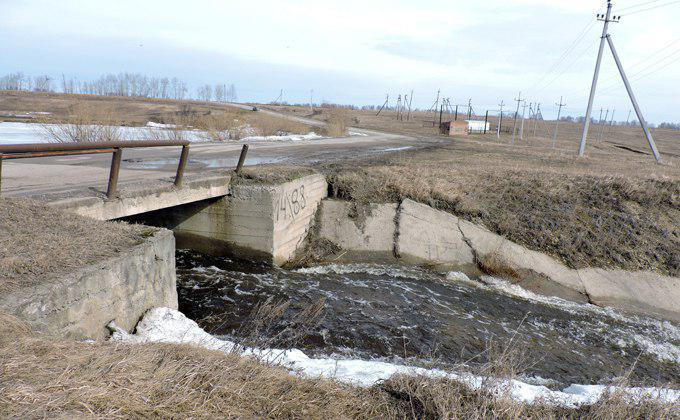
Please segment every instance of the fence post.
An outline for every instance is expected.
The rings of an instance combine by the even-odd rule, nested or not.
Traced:
[[[484,135],[485,134],[487,133],[488,114],[488,110],[487,109],[485,116]]]
[[[183,145],[179,162],[178,166],[175,180],[174,185],[177,187],[181,187],[184,173],[188,158],[189,150],[189,145]]]
[[[440,108],[439,122],[440,128],[442,123],[443,107],[443,103]]]
[[[458,113],[458,105],[456,105],[455,112],[454,121],[457,121]]]
[[[0,153],[0,197],[2,194],[2,173],[3,155],[4,154]]]
[[[249,147],[247,144],[244,144],[242,148],[238,163],[235,172],[238,174],[242,168],[244,164]]]
[[[119,147],[114,150],[112,157],[110,172],[108,187],[107,192],[107,198],[111,199],[115,194],[117,190],[117,185],[120,167],[122,156],[122,149]]]

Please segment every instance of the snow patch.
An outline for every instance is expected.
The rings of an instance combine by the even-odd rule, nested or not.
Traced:
[[[293,141],[314,140],[326,138],[324,137],[313,132],[306,134],[288,134],[272,136],[252,136],[243,138],[242,141]]]
[[[621,392],[630,399],[653,398],[672,403],[680,400],[680,391],[655,388],[615,388],[603,385],[572,385],[561,391],[553,391],[542,385],[533,385],[516,380],[496,380],[463,373],[451,373],[436,369],[429,369],[399,365],[385,362],[354,359],[311,358],[298,349],[287,350],[246,348],[241,350],[243,355],[253,355],[266,362],[280,364],[303,376],[330,378],[347,383],[363,386],[370,386],[395,374],[421,375],[433,378],[447,377],[462,382],[474,390],[485,386],[489,387],[500,396],[506,396],[525,403],[541,402],[569,407],[575,407],[596,402],[607,390]],[[236,350],[236,343],[226,340],[221,340],[209,334],[179,311],[168,308],[155,308],[148,311],[137,326],[135,334],[129,334],[113,323],[109,323],[109,328],[113,331],[112,340],[133,343],[158,342],[195,345],[209,349],[230,352]]]

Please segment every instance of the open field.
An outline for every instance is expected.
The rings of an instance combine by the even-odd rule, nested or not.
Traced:
[[[210,136],[206,139],[215,141],[228,140],[219,134],[228,130],[236,133],[237,138],[253,135],[275,135],[281,132],[297,134],[306,134],[313,130],[311,126],[298,122],[219,103],[119,97],[105,97],[89,95],[69,95],[53,93],[2,91],[0,95],[0,113],[8,116],[0,117],[0,121],[28,121],[10,117],[11,113],[44,113],[35,115],[35,119],[30,121],[44,123],[101,124],[111,126],[144,127],[148,122],[175,125],[179,128],[193,128],[206,131]]]
[[[412,113],[411,120],[399,120],[395,111],[385,110],[376,117],[376,111],[364,110],[342,110],[354,126],[416,136],[441,136],[438,129],[439,115],[418,111]],[[599,138],[602,126],[595,124],[591,124],[587,154],[602,152],[622,152],[620,156],[629,156],[636,154],[652,156],[640,127],[618,126],[604,127],[601,142]],[[552,148],[552,143],[555,121],[546,120],[537,121],[525,119],[524,140],[519,140],[520,119],[517,123],[517,130],[516,146],[525,147]],[[558,136],[555,148],[557,154],[576,154],[581,137],[582,124],[561,121],[559,125]],[[677,163],[680,156],[680,131],[668,129],[652,129],[655,142],[665,160]],[[488,119],[491,126],[489,134],[473,134],[468,138],[503,144],[512,144],[513,113],[506,113],[503,118],[500,139],[496,135],[498,117],[490,115]],[[265,108],[288,114],[324,121],[328,119],[329,108],[317,108],[313,114],[308,107],[266,105]],[[452,121],[454,116],[444,114],[443,121]],[[484,121],[485,115],[475,115],[473,119]],[[466,115],[460,113],[458,120],[466,119]]]

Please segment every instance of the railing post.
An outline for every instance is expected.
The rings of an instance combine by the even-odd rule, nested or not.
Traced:
[[[120,167],[122,156],[122,148],[115,148],[112,157],[110,172],[108,187],[107,192],[107,198],[111,199],[115,194],[117,190],[117,185]]]
[[[243,146],[235,172],[238,174],[242,168],[244,164],[248,150],[249,146],[245,143]]]
[[[181,187],[183,179],[185,168],[188,160],[189,150],[189,145],[183,145],[179,162],[178,166],[175,180],[174,185],[177,187]]]

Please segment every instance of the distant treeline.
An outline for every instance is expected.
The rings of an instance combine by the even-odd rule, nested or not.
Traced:
[[[238,100],[234,84],[206,84],[199,86],[193,94],[188,87],[187,83],[175,77],[151,77],[138,73],[106,74],[94,80],[81,80],[77,78],[64,75],[58,78],[47,75],[41,75],[32,77],[20,72],[0,76],[0,90],[9,90],[43,92],[59,92],[69,94],[87,94],[105,96],[115,96],[181,100],[186,99],[197,99],[205,101],[233,102]]]
[[[638,126],[640,125],[638,121],[634,119],[629,121],[618,121],[604,120],[600,121],[599,119],[595,118],[591,118],[591,124],[601,124],[619,126]],[[648,125],[653,128],[669,129],[676,130],[680,130],[680,123],[664,122],[657,125],[653,123],[648,123]],[[582,124],[586,118],[582,116],[575,118],[571,116],[567,116],[560,118],[561,121],[578,123]]]

